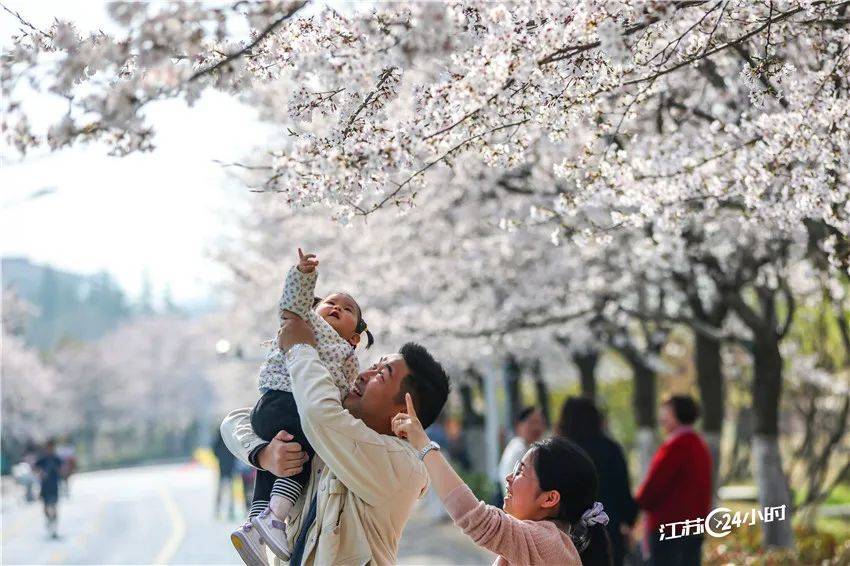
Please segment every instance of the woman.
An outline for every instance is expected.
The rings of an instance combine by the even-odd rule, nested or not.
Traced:
[[[608,519],[599,503],[594,501],[596,493],[596,473],[592,463],[580,448],[565,439],[551,439],[535,443],[506,479],[507,487],[504,511],[480,502],[439,452],[439,447],[430,441],[416,415],[410,395],[406,394],[407,413],[399,413],[393,418],[392,427],[396,436],[407,439],[422,455],[433,486],[455,523],[479,545],[499,555],[493,566],[543,564],[608,566],[611,562],[609,544],[604,526]]]
[[[613,565],[619,566],[623,564],[628,545],[624,534],[635,521],[639,509],[631,494],[628,470],[622,448],[619,444],[605,435],[602,425],[602,416],[592,400],[580,397],[570,397],[564,402],[557,428],[557,434],[578,444],[590,457],[599,473],[598,477],[599,497],[604,506],[609,517],[607,528],[612,547]]]

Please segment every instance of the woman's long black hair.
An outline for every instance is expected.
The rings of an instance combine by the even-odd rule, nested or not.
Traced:
[[[605,526],[598,524],[587,527],[581,522],[582,515],[588,510],[592,508],[597,497],[597,474],[594,464],[586,452],[573,442],[563,437],[554,437],[534,443],[534,466],[542,491],[557,490],[561,496],[557,515],[553,519],[569,524],[571,536],[580,552],[583,566],[609,566],[613,563],[610,543]],[[586,541],[588,546],[582,551],[580,550]]]
[[[584,397],[569,397],[564,402],[562,406],[559,420],[556,426],[557,434],[577,442],[598,437],[603,435],[603,419],[599,410],[591,399]]]

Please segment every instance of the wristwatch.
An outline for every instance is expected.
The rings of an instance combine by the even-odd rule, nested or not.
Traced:
[[[418,456],[421,462],[423,461],[425,456],[431,451],[434,450],[440,451],[441,449],[440,445],[434,441],[430,441],[420,452]]]

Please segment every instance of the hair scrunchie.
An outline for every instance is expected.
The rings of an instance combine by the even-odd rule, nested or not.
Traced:
[[[590,538],[589,527],[597,525],[607,525],[609,518],[605,512],[602,503],[597,501],[587,510],[583,513],[581,517],[573,526],[570,533],[570,536],[579,554],[583,553],[590,544]]]
[[[598,524],[603,525],[607,525],[609,521],[608,515],[604,511],[603,503],[596,501],[591,508],[584,512],[581,518],[581,521],[584,525],[589,527]]]

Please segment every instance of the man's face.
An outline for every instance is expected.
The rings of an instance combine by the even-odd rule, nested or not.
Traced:
[[[542,438],[546,431],[546,424],[544,416],[540,409],[536,409],[522,422],[518,424],[518,434],[522,437],[529,443],[533,443]]]
[[[364,421],[367,425],[376,430],[376,426],[389,429],[391,418],[400,411],[399,406],[404,407],[404,401],[400,399],[399,391],[402,381],[410,372],[401,354],[390,354],[384,356],[369,368],[360,373],[342,404],[352,415]]]

